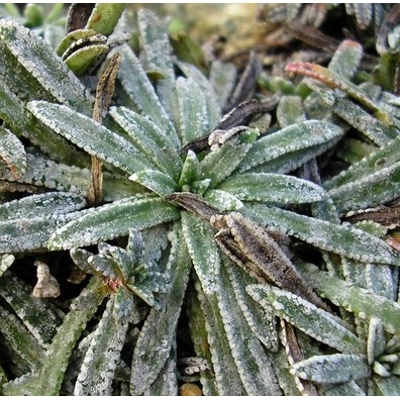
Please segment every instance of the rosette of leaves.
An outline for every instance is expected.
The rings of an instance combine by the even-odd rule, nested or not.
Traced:
[[[244,102],[222,117],[229,98],[239,98],[244,82],[233,91],[236,72],[230,64],[212,63],[208,79],[191,63],[174,60],[164,25],[149,11],[138,12],[138,26],[142,44],[140,58],[126,44],[114,50],[122,56],[114,102],[102,124],[90,117],[94,98],[39,37],[12,21],[0,21],[3,68],[1,117],[5,122],[4,133],[19,151],[2,153],[4,182],[29,188],[42,186],[59,192],[37,194],[1,204],[2,271],[13,262],[11,253],[68,250],[79,268],[95,275],[64,316],[56,306],[29,299],[29,291],[11,271],[3,275],[2,301],[7,322],[0,331],[7,340],[7,354],[22,360],[9,371],[1,371],[4,394],[147,394],[177,394],[178,383],[188,379],[185,373],[198,372],[204,394],[227,395],[256,395],[299,394],[296,383],[309,392],[361,393],[370,383],[385,380],[383,369],[397,372],[397,336],[400,330],[392,318],[399,316],[394,292],[398,276],[393,270],[400,262],[398,254],[378,236],[385,234],[375,226],[354,227],[340,222],[339,215],[348,208],[342,206],[332,187],[319,185],[316,157],[335,146],[349,128],[336,120],[314,95],[282,97],[276,110],[277,122],[270,126],[268,113],[248,127],[249,117],[267,107]],[[392,297],[377,295],[365,289],[332,290],[326,284],[324,268],[330,272],[334,289],[363,269],[370,274],[383,272],[379,282]],[[86,209],[85,197],[89,178],[87,153],[104,161],[104,204]],[[286,234],[312,246],[322,257],[319,268],[311,273],[299,255],[289,260]],[[195,356],[191,361],[179,359],[178,320],[186,293],[185,305]],[[354,46],[343,45],[331,63],[330,74],[358,60]],[[289,324],[284,329],[293,372],[288,375],[289,361],[279,340],[276,316],[297,328],[294,336]],[[336,306],[342,314],[337,315],[306,287],[310,284]],[[326,367],[323,380],[315,375],[320,365],[332,362],[340,371],[339,379]],[[128,237],[127,249],[104,242]],[[28,138],[40,151],[25,148],[17,137]],[[297,280],[299,289],[281,274],[282,269]],[[384,138],[395,134],[396,124],[384,130]],[[396,382],[395,372],[379,387]],[[7,280],[16,284],[20,290],[7,290]],[[341,352],[334,358],[324,345]],[[101,319],[93,328],[90,323],[95,314]],[[98,253],[82,248],[98,244]],[[389,334],[394,336],[382,347],[382,338]],[[376,120],[386,122],[384,109]],[[178,367],[186,362],[194,363],[187,368]],[[300,177],[288,174],[299,169]]]

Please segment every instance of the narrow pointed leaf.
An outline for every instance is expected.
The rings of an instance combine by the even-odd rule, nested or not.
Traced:
[[[129,179],[142,185],[153,192],[161,196],[167,195],[172,193],[177,190],[177,186],[175,182],[167,175],[159,171],[146,170],[142,171],[139,171],[131,175]]]
[[[182,228],[185,241],[191,258],[197,274],[201,283],[204,292],[208,294],[213,293],[216,289],[216,279],[220,269],[220,257],[218,248],[213,238],[214,232],[211,226],[196,216],[187,212],[183,211],[181,212]]]
[[[360,339],[353,333],[343,326],[338,319],[328,312],[317,307],[296,295],[268,285],[251,285],[247,287],[248,293],[266,309],[273,309],[275,314],[317,340],[343,352],[354,353],[359,353],[364,350],[366,343]]]
[[[276,112],[279,124],[282,128],[284,128],[296,123],[302,122],[306,120],[306,116],[303,109],[302,101],[301,97],[297,96],[284,96],[280,101]]]
[[[1,45],[3,57],[7,58],[14,57],[17,62],[25,68],[24,70],[20,68],[12,69],[15,73],[12,77],[8,77],[7,80],[12,79],[12,83],[16,87],[23,87],[30,99],[39,98],[50,100],[54,99],[58,102],[68,104],[84,113],[89,114],[92,102],[92,98],[80,82],[65,65],[60,59],[56,57],[49,44],[34,33],[34,32],[11,20],[3,19],[0,22],[0,27]],[[0,75],[4,75],[4,72],[0,70]],[[6,69],[7,64],[3,64]],[[40,88],[38,91],[38,84]]]
[[[27,163],[25,150],[23,145],[14,134],[7,129],[0,126],[0,157],[1,161],[5,163],[7,167],[11,172],[13,176],[17,179],[21,178],[25,172]]]
[[[347,79],[351,79],[353,75],[357,70],[360,62],[363,55],[363,50],[362,46],[358,43],[354,41],[350,40],[344,40],[338,47],[329,64],[328,69],[334,72]]]
[[[363,319],[369,319],[374,317],[379,318],[382,322],[386,331],[398,334],[400,333],[400,305],[381,296],[372,293],[365,289],[350,285],[338,278],[332,277],[327,274],[320,271],[317,273],[311,268],[304,266],[301,272],[314,288],[325,297],[330,299],[334,304],[339,305]]]
[[[272,202],[276,202],[286,204],[291,204],[306,203],[320,201],[325,195],[324,190],[311,182],[290,176],[278,174],[258,173],[246,173],[226,178],[217,188],[226,191],[234,195],[241,200],[251,201]]]
[[[171,274],[171,288],[165,299],[166,309],[162,312],[151,309],[137,340],[132,359],[130,387],[131,394],[138,395],[144,392],[153,383],[164,366],[170,354],[171,349],[176,340],[176,328],[189,276],[190,263],[188,263],[189,255],[182,236],[179,233],[178,224],[173,231],[173,239],[169,262],[169,270]]]
[[[330,123],[322,121],[309,120],[295,124],[257,140],[240,165],[240,173],[261,164],[268,162],[285,154],[325,143],[343,134],[340,128]]]
[[[124,171],[130,173],[140,170],[153,167],[153,164],[138,150],[130,143],[130,142],[96,122],[91,118],[85,116],[65,106],[38,101],[28,103],[29,110],[40,120],[56,132],[82,148],[92,156],[96,156],[120,168]]]
[[[345,256],[349,258],[363,262],[372,262],[382,264],[387,264],[400,265],[400,258],[398,253],[390,246],[383,241],[372,235],[355,228],[343,225],[334,224],[329,222],[297,214],[293,212],[280,209],[273,207],[268,207],[256,205],[249,205],[248,207],[258,220],[265,225],[274,229],[277,229],[324,250]]]
[[[112,107],[110,113],[116,121],[129,135],[140,150],[153,164],[158,166],[160,170],[169,175],[173,178],[177,180],[182,167],[182,162],[179,156],[176,148],[170,138],[165,132],[163,128],[158,126],[146,117],[138,114],[124,107]]]
[[[370,377],[371,371],[368,365],[364,356],[351,354],[332,354],[334,355],[318,356],[314,356],[308,359],[295,364],[291,368],[292,373],[303,379],[310,380],[317,383],[326,384],[332,384],[357,380]]]
[[[53,249],[66,249],[74,247],[82,247],[118,237],[127,235],[130,229],[142,230],[159,224],[177,219],[179,215],[177,208],[159,199],[149,198],[137,198],[133,198],[124,200],[92,209],[81,217],[65,225],[54,233],[49,241],[49,246]]]
[[[125,8],[125,3],[112,3],[108,4],[104,3],[98,3],[94,8],[90,17],[87,23],[86,28],[95,30],[97,32],[107,36],[111,34],[115,27]]]
[[[98,396],[111,395],[112,391],[112,383],[120,354],[120,351],[123,345],[128,325],[126,321],[120,320],[116,320],[112,311],[115,299],[112,298],[108,300],[107,306],[97,327],[93,334],[89,347],[85,355],[75,386],[74,396],[85,396],[94,395]]]
[[[234,88],[237,73],[236,69],[234,65],[230,63],[224,63],[216,59],[211,65],[210,72],[210,82],[218,98],[218,99],[222,109],[227,102],[229,97],[232,92]]]

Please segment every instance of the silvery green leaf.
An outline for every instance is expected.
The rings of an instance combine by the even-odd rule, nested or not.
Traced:
[[[339,384],[329,385],[330,384],[324,385],[323,392],[325,396],[366,396],[365,391],[354,381],[344,382]]]
[[[280,395],[281,391],[271,362],[258,339],[252,332],[236,300],[235,295],[229,277],[229,272],[224,264],[219,274],[218,279],[220,287],[216,293],[218,301],[218,306],[224,326],[225,331],[238,372],[248,395]]]
[[[249,294],[267,310],[269,311],[273,310],[275,314],[317,340],[341,351],[352,353],[359,353],[364,350],[366,343],[360,339],[353,333],[346,328],[339,319],[328,312],[317,307],[296,295],[268,285],[261,285],[251,285],[246,288]]]
[[[131,197],[133,198],[123,200],[88,210],[85,214],[67,224],[55,231],[49,241],[50,248],[55,249],[66,249],[81,246],[85,246],[109,239],[127,235],[131,228],[139,230],[151,227],[159,224],[177,219],[179,215],[177,208],[159,199],[151,198]]]
[[[400,161],[399,153],[400,151],[400,136],[379,149],[370,154],[357,163],[351,166],[346,170],[324,183],[324,188],[327,190],[333,189],[345,184],[351,183],[379,172],[380,170],[389,168]]]
[[[328,384],[332,384],[367,378],[371,375],[371,370],[366,361],[365,356],[352,354],[332,354],[334,355],[314,356],[292,365],[291,372],[302,379],[309,380],[317,383]]]
[[[5,272],[13,263],[15,259],[15,257],[11,254],[5,254],[1,256],[0,257],[0,277],[2,277]]]
[[[159,98],[164,108],[174,123],[175,127],[178,128],[180,122],[179,117],[178,97],[175,84],[175,74],[171,56],[172,50],[167,32],[166,21],[161,20],[151,11],[143,8],[138,11],[138,25],[142,41],[142,45],[145,53],[146,60],[150,69],[165,76],[158,81],[156,90]]]
[[[162,105],[139,60],[128,45],[123,45],[118,48],[118,52],[122,54],[122,59],[120,68],[118,73],[118,77],[124,89],[130,98],[143,114],[148,116],[151,120],[164,130],[166,134],[178,149],[180,146],[180,141],[177,133],[167,113]]]
[[[376,294],[387,298],[390,300],[395,301],[396,297],[396,290],[393,277],[392,269],[390,265],[372,264],[367,264],[365,271],[365,274],[367,285],[365,288],[372,292]]]
[[[214,231],[211,226],[196,216],[186,211],[181,211],[181,216],[183,236],[195,269],[198,276],[204,292],[207,294],[211,294],[217,289],[216,284],[216,279],[220,271],[220,256],[218,247],[214,240]]]
[[[5,80],[10,82],[10,88],[17,93],[20,91],[27,93],[28,99],[34,99],[41,98],[67,104],[89,115],[91,107],[92,99],[78,79],[68,69],[61,60],[56,57],[49,44],[35,34],[34,32],[11,20],[3,19],[0,22],[0,28],[1,46],[3,58],[8,60],[8,64],[3,64],[6,69],[17,62],[20,65],[25,69],[17,68],[12,70],[16,74],[7,74],[14,76],[10,76]],[[0,70],[0,75],[4,76],[4,72]],[[10,60],[12,56],[15,60]]]
[[[111,34],[115,27],[125,8],[125,3],[97,3],[93,9],[92,13],[89,18],[87,22],[86,29],[92,29],[97,32],[107,36]]]
[[[6,342],[4,344],[13,355],[16,364],[21,364],[19,367],[25,372],[39,367],[45,352],[44,349],[32,335],[22,321],[4,308],[0,306],[0,317],[2,321],[0,331],[2,335],[2,339]]]
[[[196,155],[192,150],[188,150],[184,163],[182,167],[182,172],[178,183],[179,187],[183,187],[185,185],[191,185],[194,181],[198,179],[200,175],[200,171],[199,162]]]
[[[49,217],[54,217],[76,211],[85,207],[86,203],[85,199],[81,196],[73,193],[53,192],[46,192],[48,193],[28,196],[21,199],[11,201],[0,205],[0,218],[3,223],[8,220],[16,220],[24,218],[33,218],[42,215]]]
[[[129,178],[130,180],[136,182],[150,190],[160,196],[171,194],[177,190],[177,186],[174,180],[168,175],[159,171],[146,169],[146,170],[139,171],[133,174]]]
[[[270,228],[279,230],[324,250],[345,256],[349,258],[363,262],[369,262],[381,264],[387,264],[400,265],[400,257],[396,251],[382,240],[372,235],[350,226],[340,225],[273,207],[258,205],[248,205],[247,207],[257,220]]]
[[[14,134],[4,127],[0,127],[0,158],[2,162],[6,164],[12,175],[17,179],[21,178],[24,174],[26,169],[27,163],[25,150],[23,145]]]
[[[279,342],[275,315],[271,312],[259,306],[246,290],[246,286],[257,282],[256,280],[232,263],[229,264],[229,277],[234,293],[237,302],[251,330],[269,351],[273,352],[277,351]]]
[[[110,113],[114,119],[128,134],[137,148],[155,165],[163,172],[169,175],[176,180],[181,172],[182,163],[177,150],[171,139],[166,133],[163,128],[158,126],[147,117],[136,113],[124,107],[111,107]]]
[[[35,370],[32,376],[33,380],[29,380],[17,387],[20,394],[26,393],[30,395],[42,395],[45,386],[47,395],[59,395],[62,382],[71,354],[75,345],[86,325],[97,309],[103,297],[104,293],[99,288],[100,283],[96,278],[92,278],[88,285],[72,303],[71,308],[58,330],[47,350],[46,357],[39,368]]]
[[[218,395],[223,396],[243,396],[247,394],[235,363],[229,341],[224,328],[224,322],[221,316],[216,293],[209,295],[202,293],[199,282],[196,286],[202,310],[204,314],[205,324],[207,332],[207,340],[211,354],[211,358],[213,367],[215,385]]]
[[[183,238],[179,232],[180,228],[177,222],[172,233],[172,247],[168,264],[168,269],[171,274],[171,284],[170,291],[165,296],[166,309],[162,312],[152,309],[151,310],[141,330],[136,343],[132,359],[130,387],[131,394],[138,395],[144,392],[153,383],[164,366],[170,354],[171,348],[176,340],[176,328],[187,283],[189,276],[189,270],[191,265],[188,261],[189,255]]]
[[[358,68],[360,62],[363,55],[363,50],[362,46],[358,43],[354,41],[350,40],[344,40],[338,47],[329,64],[328,69],[329,69],[348,79],[351,79]]]
[[[290,126],[290,125],[305,121],[306,120],[306,116],[303,109],[302,101],[301,97],[297,96],[284,96],[280,101],[276,112],[279,125],[283,128]]]
[[[238,210],[245,206],[236,196],[222,190],[214,189],[206,192],[204,196],[205,200],[212,204],[214,206],[222,211],[229,211]]]
[[[322,121],[310,120],[289,126],[266,136],[256,141],[240,165],[239,171],[242,172],[277,158],[286,154],[323,144],[342,135],[342,130],[338,127],[330,123]]]
[[[3,79],[0,79],[0,117],[10,125],[16,133],[21,133],[26,124],[27,119],[25,114],[24,105],[23,101],[18,98],[17,95],[12,92]]]
[[[382,322],[378,319],[380,318],[372,317],[369,323],[369,328],[367,346],[367,356],[368,364],[371,365],[374,363],[375,359],[379,357],[385,350],[385,341],[386,343]]]
[[[70,254],[71,258],[75,264],[76,265],[83,271],[88,274],[94,274],[96,271],[93,266],[93,263],[89,263],[88,258],[93,255],[92,253],[86,250],[79,248],[75,247],[70,250]]]
[[[0,295],[6,300],[9,306],[13,309],[15,313],[24,324],[31,334],[41,346],[45,347],[47,343],[50,343],[54,335],[64,316],[61,310],[57,309],[52,303],[47,303],[40,299],[35,298],[31,296],[32,287],[24,284],[20,279],[9,273],[5,273],[1,279]]]
[[[400,330],[400,305],[381,296],[372,293],[368,290],[351,285],[340,279],[330,276],[324,272],[314,270],[303,264],[301,267],[301,273],[320,294],[327,298],[335,304],[340,306],[353,313],[357,316],[363,319],[369,319],[375,317],[380,319],[384,326],[384,328],[387,332],[399,334]]]
[[[386,203],[398,197],[398,193],[400,189],[400,161],[393,164],[365,177],[331,189],[328,193],[333,200],[339,212],[363,209]]]
[[[273,203],[292,204],[307,203],[319,201],[325,197],[325,193],[322,188],[311,182],[291,176],[269,173],[244,173],[229,177],[219,184],[217,188],[221,190],[229,192],[241,200],[250,201],[259,201],[267,203]]]
[[[338,158],[346,162],[351,165],[354,164],[375,151],[377,148],[376,146],[357,139],[349,138],[349,137],[343,139],[341,143],[342,145],[337,149],[336,154]]]
[[[154,169],[153,164],[137,149],[127,140],[94,121],[93,119],[81,114],[66,106],[39,101],[33,101],[28,104],[29,110],[41,121],[56,132],[82,148],[91,155],[102,159],[129,173],[148,168]]]
[[[239,166],[241,162],[246,156],[251,148],[252,144],[245,143],[241,143],[239,138],[234,138],[226,142],[218,149],[207,154],[200,163],[201,177],[211,179],[210,187],[215,187],[227,177]]]
[[[225,108],[224,107],[227,101],[234,88],[237,72],[235,66],[231,63],[227,63],[216,60],[211,63],[210,72],[210,82],[217,96],[221,108]]]
[[[178,96],[178,100],[180,115],[180,129],[182,140],[184,144],[194,139],[204,136],[210,132],[210,129],[207,111],[207,99],[204,93],[194,79],[179,77],[176,82],[176,87]]]
[[[117,364],[124,341],[128,324],[125,320],[119,320],[114,317],[112,310],[116,299],[112,295],[107,304],[106,308],[98,325],[92,336],[91,342],[83,360],[75,386],[74,395],[83,396],[94,395],[99,396],[112,394],[112,384]]]
[[[378,390],[376,390],[375,395],[384,396],[399,396],[400,394],[400,380],[398,376],[395,376],[391,375],[393,376],[382,378],[384,377],[374,376],[373,380]]]

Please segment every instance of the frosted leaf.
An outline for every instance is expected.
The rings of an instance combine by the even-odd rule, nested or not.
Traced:
[[[148,116],[151,120],[164,130],[176,147],[180,148],[180,141],[177,133],[168,115],[163,107],[140,62],[132,50],[128,45],[123,45],[118,48],[118,52],[122,54],[122,59],[120,69],[118,75],[120,81],[124,89],[130,98],[143,114]]]
[[[232,211],[241,209],[245,205],[239,199],[239,198],[223,190],[214,189],[206,192],[204,197],[206,201],[210,202],[215,207],[222,211]]]
[[[234,88],[237,72],[234,64],[222,62],[218,60],[212,62],[210,69],[210,82],[218,98],[219,103],[222,109],[227,102],[230,95]]]
[[[303,109],[302,100],[299,96],[284,96],[280,101],[277,109],[276,114],[280,127],[284,128],[293,124],[305,121],[306,120],[306,116]]]
[[[323,390],[325,395],[328,396],[366,396],[366,393],[361,388],[355,381],[347,381],[349,382],[344,382],[340,384],[330,385],[326,385]]]
[[[118,237],[127,235],[130,229],[142,230],[166,222],[179,218],[179,212],[176,207],[165,202],[161,199],[133,197],[134,198],[127,199],[91,209],[79,218],[65,225],[56,231],[51,237],[49,241],[49,247],[55,249],[66,249],[81,246],[85,246]]]
[[[160,196],[164,196],[172,193],[176,191],[177,187],[175,181],[173,180],[167,175],[159,171],[149,170],[144,170],[136,172],[129,177],[130,180],[136,182],[150,190]]]
[[[12,92],[3,79],[1,79],[0,82],[0,116],[4,121],[8,122],[13,129],[14,132],[19,133],[22,131],[25,126],[26,122],[26,115],[24,109],[24,103]]]
[[[271,362],[258,339],[251,331],[245,319],[237,302],[230,282],[228,276],[229,272],[224,265],[219,275],[219,283],[220,287],[216,293],[218,300],[218,305],[223,322],[225,331],[236,367],[248,395],[280,395],[281,391]]]
[[[1,256],[0,257],[0,278],[4,273],[13,263],[15,259],[15,257],[11,254],[5,254]]]
[[[367,378],[371,375],[371,371],[368,365],[367,365],[365,356],[349,354],[332,354],[334,355],[314,356],[303,361],[297,363],[292,366],[291,372],[302,379],[310,380],[317,383],[332,384]]]
[[[250,201],[254,201],[289,204],[307,203],[319,201],[325,197],[325,193],[322,188],[311,182],[301,179],[295,177],[278,174],[266,173],[243,173],[245,174],[235,175],[226,179],[218,185],[218,189],[226,191],[232,194],[241,200]]]
[[[345,327],[338,318],[336,318],[331,314],[317,307],[296,295],[268,285],[250,285],[246,289],[250,295],[264,307],[268,312],[272,308],[277,316],[284,319],[313,338],[332,347],[344,352],[353,352],[358,353],[363,351],[366,344]]]
[[[183,238],[179,233],[180,227],[178,224],[175,226],[171,251],[169,260],[171,275],[171,287],[169,292],[165,296],[164,300],[167,308],[162,312],[151,309],[138,337],[132,358],[130,388],[131,394],[136,395],[143,393],[155,380],[165,364],[170,354],[171,348],[176,339],[176,327],[178,320],[189,275],[189,270],[191,266],[187,261],[189,257]]]
[[[91,118],[85,116],[72,109],[65,106],[38,101],[34,101],[29,103],[27,107],[34,115],[46,125],[58,133],[82,148],[91,155],[102,159],[120,168],[124,171],[129,173],[148,168],[152,169],[153,165],[143,154],[124,138],[96,122]]]
[[[62,61],[55,56],[53,51],[48,43],[39,37],[35,32],[24,27],[16,22],[5,19],[0,20],[0,39],[7,48],[18,61],[38,83],[56,99],[61,103],[69,104],[85,113],[89,113],[91,107],[92,99],[78,79],[73,74],[65,65]],[[30,90],[28,85],[21,90]]]
[[[317,219],[297,214],[293,212],[280,209],[273,207],[267,207],[259,205],[248,205],[247,207],[255,217],[257,221],[263,221],[268,228],[279,230],[324,250],[345,256],[349,258],[363,262],[370,262],[382,264],[387,264],[400,265],[400,258],[397,252],[382,240],[372,235],[350,226],[340,225]]]
[[[379,357],[385,350],[385,337],[382,322],[377,318],[373,317],[370,321],[369,326],[367,348],[367,356],[368,364],[372,365],[377,357]]]
[[[187,79],[179,77],[176,82],[180,115],[180,129],[183,143],[187,143],[194,139],[204,136],[209,133],[210,127],[207,112],[206,98],[204,93],[196,82],[190,78]]]
[[[331,276],[321,271],[316,272],[315,270],[311,271],[307,266],[303,265],[301,271],[305,277],[316,290],[335,304],[340,306],[353,313],[357,316],[365,320],[375,317],[380,319],[383,324],[385,331],[396,334],[400,333],[400,304],[391,301],[384,297],[376,295],[365,289],[353,286],[342,280]]]
[[[363,50],[362,46],[358,43],[354,41],[350,40],[344,40],[338,47],[329,64],[328,69],[329,69],[337,73],[343,77],[347,79],[351,79],[358,68],[360,62],[363,55]]]
[[[7,166],[11,173],[16,179],[20,179],[24,174],[26,169],[27,163],[25,150],[23,145],[15,135],[6,128],[0,127],[0,158]]]
[[[340,137],[343,133],[341,129],[335,125],[322,121],[310,120],[295,124],[261,138],[255,142],[240,165],[239,171],[243,172],[249,169],[265,163],[281,156],[285,154],[312,147],[326,143],[335,138]]]
[[[181,212],[182,229],[185,241],[195,269],[201,283],[204,292],[208,294],[213,293],[216,289],[216,278],[219,273],[221,262],[218,247],[214,240],[214,231],[209,225],[196,216],[184,211]]]
[[[155,165],[163,172],[170,176],[174,179],[178,179],[182,166],[182,162],[179,156],[177,149],[169,136],[165,132],[164,128],[158,126],[146,116],[142,116],[124,107],[111,107],[110,114],[119,125],[127,132],[135,146]]]
[[[34,195],[11,201],[0,205],[0,217],[3,223],[7,220],[16,220],[24,218],[34,218],[41,215],[48,218],[69,213],[81,209],[86,206],[86,202],[84,198],[79,195],[71,193],[53,192],[43,193],[45,194]]]
[[[112,395],[112,383],[122,347],[124,343],[128,323],[122,320],[116,320],[113,315],[112,310],[115,300],[113,296],[108,300],[106,308],[98,325],[92,336],[91,342],[84,359],[75,386],[74,395],[84,396],[93,395]]]
[[[60,294],[60,287],[58,282],[50,273],[49,267],[44,263],[37,260],[34,264],[37,268],[37,276],[38,280],[32,292],[32,296],[38,298],[57,298]]]
[[[188,150],[182,169],[181,175],[178,183],[179,187],[183,187],[185,185],[190,185],[199,178],[200,174],[199,162],[196,155],[192,150]]]

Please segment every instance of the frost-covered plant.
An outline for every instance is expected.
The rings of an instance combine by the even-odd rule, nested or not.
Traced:
[[[123,18],[115,30],[116,40],[109,38],[123,9],[116,4],[95,6],[81,28],[70,32],[57,48],[65,63],[45,41],[13,20],[0,20],[0,103],[2,145],[0,153],[5,191],[23,191],[34,194],[0,204],[1,289],[2,334],[6,344],[1,352],[16,362],[0,371],[4,394],[177,394],[180,383],[198,379],[204,394],[225,395],[333,394],[398,393],[398,343],[400,310],[397,300],[399,253],[382,240],[388,229],[376,223],[361,223],[356,227],[340,221],[345,213],[380,205],[396,198],[398,115],[395,97],[384,91],[372,98],[373,84],[358,87],[350,81],[358,68],[362,47],[351,41],[342,42],[328,68],[302,63],[288,65],[288,71],[304,74],[323,83],[305,79],[291,96],[242,102],[250,76],[260,70],[253,58],[236,88],[236,69],[230,64],[213,61],[207,77],[192,64],[174,58],[165,26],[154,14],[143,9],[137,13],[141,48],[140,57],[125,42]],[[60,250],[68,250],[75,267],[93,276],[66,310],[56,303],[29,297],[30,290],[12,267],[15,256],[40,253],[43,260]],[[351,126],[367,139],[366,154],[345,171],[321,185],[317,157],[341,149]],[[41,268],[41,294],[55,281],[49,270]],[[183,329],[189,329],[193,350],[181,345]],[[89,75],[99,75],[95,97],[91,95]],[[98,183],[98,192],[91,198],[89,181]],[[95,24],[99,15],[110,22],[106,27]],[[99,70],[94,69],[107,53],[107,59]],[[187,320],[187,328],[178,326],[179,318]],[[311,257],[303,251],[312,248]]]

